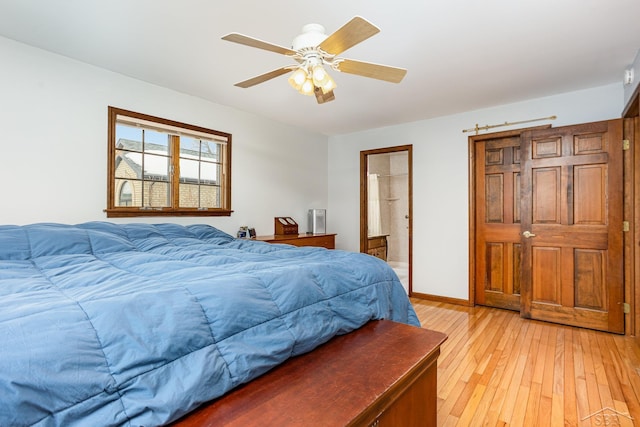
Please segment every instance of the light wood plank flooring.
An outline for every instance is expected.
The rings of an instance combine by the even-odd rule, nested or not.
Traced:
[[[438,362],[438,426],[445,426],[629,426],[640,425],[640,348],[632,338],[600,332],[519,318],[518,312],[482,307],[466,307],[411,298],[423,327],[446,333],[449,337],[442,347]]]

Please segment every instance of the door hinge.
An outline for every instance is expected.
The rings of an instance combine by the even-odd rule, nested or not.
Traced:
[[[623,232],[627,232],[630,231],[630,226],[629,221],[623,221]]]
[[[625,138],[622,142],[622,149],[625,150],[629,150],[630,148],[630,140],[626,139]]]
[[[630,304],[628,303],[623,303],[623,311],[625,314],[629,314],[631,310],[630,309]]]

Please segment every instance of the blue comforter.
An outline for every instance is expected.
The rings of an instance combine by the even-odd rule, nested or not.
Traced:
[[[299,248],[238,239],[207,225],[143,224],[116,225],[102,221],[76,225],[46,224],[0,227],[0,425],[83,426],[129,425],[147,426],[164,424],[252,379],[289,358],[310,351],[335,335],[350,332],[372,319],[388,319],[420,325],[396,274],[382,261],[368,255],[320,248]]]

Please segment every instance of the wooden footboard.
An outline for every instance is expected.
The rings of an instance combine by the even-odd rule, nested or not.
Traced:
[[[175,426],[350,426],[436,426],[437,378],[436,361],[446,334],[384,320],[370,322],[359,330],[337,337],[310,353],[293,358],[257,379],[232,391],[223,397],[204,405],[177,422]]]

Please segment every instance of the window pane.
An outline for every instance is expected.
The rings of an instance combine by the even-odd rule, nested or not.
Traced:
[[[180,157],[210,161],[218,161],[219,155],[220,145],[212,141],[206,140],[202,140],[185,136],[180,136]]]
[[[118,196],[115,201],[116,206],[121,207],[138,207],[142,206],[141,201],[142,185],[141,181],[128,180],[124,179],[116,179],[115,182],[116,191],[115,192]]]
[[[163,133],[151,130],[144,129],[144,149],[145,153],[168,154],[169,150],[169,136],[167,133]]]
[[[128,181],[124,181],[120,189],[119,200],[120,207],[121,206],[131,206],[132,200],[132,189],[130,184]]]
[[[198,183],[200,173],[199,169],[200,163],[196,160],[192,160],[181,158],[180,161],[180,183]]]
[[[220,146],[213,141],[209,141],[201,140],[201,158],[204,160],[217,161],[219,158],[219,152]]]
[[[200,169],[200,183],[205,184],[215,184],[219,182],[218,175],[219,165],[215,163],[201,162]]]
[[[144,206],[151,207],[167,207],[171,205],[170,200],[171,200],[170,193],[170,184],[165,182],[145,182],[145,194],[144,196],[145,202]]]
[[[142,157],[141,153],[132,152],[120,150],[116,150],[115,171],[115,178],[134,178],[141,179],[142,177],[141,161]]]
[[[184,136],[180,136],[180,157],[195,159],[199,159],[200,147],[200,140],[190,137]]]
[[[169,176],[170,166],[169,158],[164,156],[145,154],[143,161],[144,175],[144,179],[147,179],[157,181],[168,181]]]
[[[183,183],[217,184],[219,180],[218,174],[219,172],[219,165],[215,163],[201,162],[194,160],[180,158],[180,182]]]
[[[195,184],[185,184],[181,183],[179,188],[180,192],[180,207],[187,208],[196,208],[200,207],[199,202],[199,186]]]
[[[129,150],[141,151],[142,147],[143,133],[141,128],[129,126],[121,124],[116,124],[116,148],[123,148]]]
[[[220,192],[218,186],[212,186],[192,184],[180,183],[180,207],[185,208],[220,208],[220,203],[219,196]]]
[[[210,186],[200,185],[200,201],[201,207],[216,208],[220,207],[221,205],[219,197],[220,193],[218,186]]]

